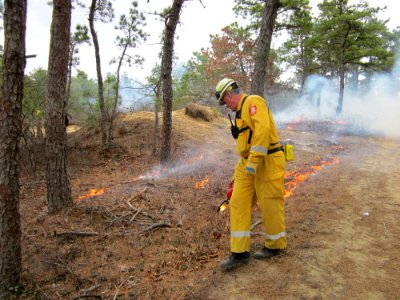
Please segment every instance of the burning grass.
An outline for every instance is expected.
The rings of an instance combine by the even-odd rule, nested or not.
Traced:
[[[285,198],[291,197],[294,193],[295,188],[305,181],[311,176],[325,167],[328,166],[339,163],[341,159],[338,157],[329,157],[325,159],[318,159],[312,162],[305,163],[301,166],[298,167],[294,170],[285,172]]]
[[[91,197],[97,195],[101,195],[105,193],[107,189],[107,188],[96,189],[92,188],[94,189],[89,189],[89,191],[85,194],[81,196],[78,197],[78,201],[82,201],[83,199]]]
[[[296,119],[290,122],[278,125],[282,129],[297,131],[314,132],[325,132],[323,133],[333,132],[341,134],[348,132],[351,128],[351,125],[346,123],[344,120],[339,119],[335,121],[324,121],[304,120],[300,117],[297,117]]]

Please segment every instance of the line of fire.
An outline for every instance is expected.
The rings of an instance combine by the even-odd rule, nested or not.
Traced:
[[[323,158],[319,158],[301,165],[297,165],[293,168],[285,172],[284,181],[285,179],[285,198],[288,199],[294,195],[297,188],[311,176],[316,175],[317,172],[328,166],[340,163],[339,153],[345,149],[339,145],[334,145],[331,156]],[[203,160],[203,156],[199,155],[186,160],[181,165],[159,166],[148,171],[143,174],[133,178],[125,183],[133,183],[142,180],[157,180],[169,175],[176,173],[181,168],[186,168],[190,165],[202,160]],[[104,194],[113,187],[102,187],[98,189],[90,189],[83,195],[78,197],[77,202],[79,203],[85,199]],[[207,177],[193,183],[193,188],[196,190],[207,189],[209,183],[209,179]],[[227,198],[221,203],[216,203],[218,206],[218,212],[224,212],[229,206],[229,202]],[[287,124],[286,130],[292,130],[293,123],[291,124]],[[300,122],[294,122],[298,124]]]

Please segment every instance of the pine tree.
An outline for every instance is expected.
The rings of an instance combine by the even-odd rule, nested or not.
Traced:
[[[68,206],[72,205],[72,200],[69,175],[67,171],[66,126],[67,115],[66,111],[67,105],[67,85],[68,71],[70,31],[71,19],[71,0],[53,0],[53,13],[51,27],[51,32],[47,82],[46,87],[46,118],[45,122],[46,134],[47,187],[47,192],[48,208],[49,212],[53,212]]]

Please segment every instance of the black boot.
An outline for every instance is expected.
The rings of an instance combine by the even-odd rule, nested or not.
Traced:
[[[241,265],[247,264],[250,260],[250,254],[249,252],[235,253],[232,252],[232,253],[228,259],[221,262],[220,267],[224,270],[230,270],[237,267]]]
[[[255,253],[254,256],[255,259],[268,259],[278,255],[283,251],[279,249],[271,249],[267,248],[264,246],[263,248]]]

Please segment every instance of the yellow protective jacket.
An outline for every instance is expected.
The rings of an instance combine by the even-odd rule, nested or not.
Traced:
[[[270,154],[267,152],[282,146],[280,145],[276,126],[273,117],[263,98],[257,95],[244,95],[238,105],[240,112],[236,114],[236,125],[239,129],[250,128],[240,133],[237,140],[237,150],[241,157],[247,159],[246,170],[247,171],[256,173],[257,168],[264,164],[262,169],[264,173],[264,180],[273,180],[284,175],[285,162],[284,159],[284,153],[280,151]]]

